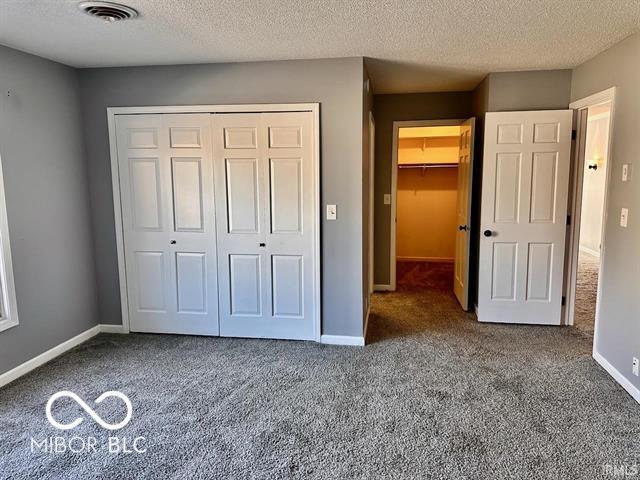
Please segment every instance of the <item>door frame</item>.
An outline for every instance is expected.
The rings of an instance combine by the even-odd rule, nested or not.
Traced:
[[[375,220],[375,118],[370,110],[368,118],[369,138],[369,213],[369,250],[368,285],[369,305],[371,300],[371,296],[374,291],[374,264],[375,260],[374,251],[374,238],[375,230],[374,226]]]
[[[566,260],[566,285],[565,289],[566,307],[564,314],[563,325],[574,325],[580,231],[585,153],[583,141],[586,141],[587,121],[583,122],[577,121],[573,160],[572,184],[569,193],[571,223],[569,227]],[[606,103],[610,103],[607,160],[605,168],[605,185],[601,236],[600,263],[597,288],[593,348],[595,349],[598,327],[602,285],[602,267],[606,253],[606,227],[610,185],[612,174],[613,131],[614,125],[616,86],[572,102],[569,106],[577,115],[579,121],[579,112],[584,109]]]
[[[388,288],[382,288],[385,290],[396,291],[397,276],[396,272],[397,252],[396,246],[397,242],[397,197],[398,175],[398,157],[399,129],[409,127],[458,126],[468,119],[439,119],[435,120],[393,121],[392,151],[391,174],[391,192],[390,225],[390,249],[389,254],[390,260],[390,276]]]
[[[129,312],[129,301],[127,291],[127,281],[124,251],[125,247],[120,188],[120,179],[117,150],[115,121],[117,115],[152,114],[229,113],[266,113],[289,112],[312,112],[314,124],[313,131],[314,146],[313,151],[313,209],[316,214],[314,218],[313,253],[314,269],[314,340],[320,343],[321,331],[321,244],[320,233],[321,229],[320,186],[320,103],[287,103],[285,104],[236,104],[214,105],[158,106],[107,107],[107,116],[112,184],[114,214],[122,322],[122,333],[129,333],[130,329]]]

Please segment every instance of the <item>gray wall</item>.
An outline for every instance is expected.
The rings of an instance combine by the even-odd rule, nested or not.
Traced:
[[[374,280],[375,284],[390,285],[390,238],[391,212],[390,205],[384,205],[383,198],[384,194],[391,193],[391,175],[393,122],[398,121],[467,118],[472,115],[472,92],[446,92],[442,93],[406,94],[392,94],[374,95],[374,114],[376,125],[375,152],[375,237]]]
[[[370,142],[369,115],[373,108],[373,93],[368,73],[365,66],[363,70],[362,107],[362,214],[362,235],[363,243],[362,247],[363,255],[362,261],[363,297],[363,328],[366,326],[367,314],[370,305],[369,284],[370,262],[370,207],[370,172],[375,166],[371,163],[370,154]],[[367,84],[369,87],[367,91]]]
[[[548,70],[546,71],[531,71],[491,73],[488,77],[488,95],[486,99],[487,111],[508,111],[531,110],[560,109],[568,108],[571,85],[571,70]]]
[[[4,174],[8,219],[20,325],[0,333],[0,373],[5,372],[97,324],[98,317],[86,166],[83,149],[82,126],[78,96],[78,78],[75,70],[40,58],[0,46],[0,153]]]
[[[97,270],[100,316],[102,323],[121,323],[120,305],[106,115],[106,108],[112,106],[211,104],[321,102],[321,204],[333,203],[338,205],[338,221],[322,221],[322,333],[337,335],[362,335],[363,306],[362,301],[362,158],[363,58],[345,59],[122,68],[88,69],[80,71],[80,85],[84,116]]]
[[[573,70],[571,100],[574,101],[614,86],[616,90],[615,109],[613,120],[613,142],[610,154],[611,168],[611,178],[608,191],[608,205],[603,247],[602,268],[602,286],[599,319],[597,326],[596,350],[637,388],[640,388],[640,379],[631,373],[632,356],[640,358],[640,298],[638,294],[640,281],[640,68],[640,34],[635,34]],[[621,183],[621,171],[623,163],[632,163],[634,168],[632,182]],[[628,228],[619,227],[620,210],[623,206],[629,208]]]

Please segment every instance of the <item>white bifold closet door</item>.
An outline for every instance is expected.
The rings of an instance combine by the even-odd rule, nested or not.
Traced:
[[[572,110],[552,111],[496,112],[486,113],[483,164],[478,306],[478,320],[486,322],[521,323],[557,325],[561,323],[567,208],[570,163]]]
[[[227,336],[296,339],[314,339],[314,269],[314,227],[313,116],[311,112],[217,114],[213,116],[214,171],[216,192],[220,320],[220,335]]]
[[[166,114],[162,115],[116,115],[116,132],[122,211],[130,327],[130,331],[145,332],[218,335],[218,310],[215,221],[210,114]]]

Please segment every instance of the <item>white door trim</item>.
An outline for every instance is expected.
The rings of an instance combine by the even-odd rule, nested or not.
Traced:
[[[371,296],[374,290],[374,250],[375,246],[374,242],[375,228],[374,230],[375,214],[375,120],[372,112],[370,110],[369,115],[369,260],[369,281],[369,306],[371,301]]]
[[[397,226],[396,222],[397,218],[397,184],[398,162],[398,145],[399,129],[406,127],[445,126],[458,126],[467,119],[440,119],[438,120],[397,121],[393,121],[392,153],[391,176],[391,197],[390,220],[390,250],[389,254],[390,260],[390,272],[389,287],[383,290],[396,291],[396,234]]]
[[[316,213],[314,220],[314,298],[315,303],[314,338],[319,343],[321,339],[321,293],[320,274],[321,266],[320,243],[320,103],[294,103],[290,104],[204,105],[116,107],[107,107],[107,117],[109,140],[116,241],[121,304],[122,328],[124,333],[129,333],[129,301],[127,293],[127,283],[124,252],[124,232],[122,220],[122,209],[120,193],[120,179],[117,155],[115,115],[145,114],[192,113],[240,113],[263,112],[312,112],[314,119],[314,152],[313,157],[314,183],[313,208]]]
[[[570,238],[567,255],[567,278],[565,294],[567,301],[567,308],[565,314],[565,324],[574,325],[577,274],[579,246],[583,175],[584,167],[584,158],[580,158],[582,149],[577,144],[575,149],[573,185],[570,192],[571,212],[572,219],[568,234]],[[616,87],[610,88],[571,103],[568,107],[578,112],[583,109],[605,103],[611,103],[609,126],[604,198],[600,256],[600,270],[598,278],[593,349],[594,357],[596,353],[595,347],[597,342],[599,315],[602,285],[601,267],[605,260],[606,236],[606,223],[609,200],[609,186],[611,181],[613,144],[613,133],[615,113],[615,99]],[[583,125],[579,122],[577,126],[576,141],[586,136],[587,121]]]

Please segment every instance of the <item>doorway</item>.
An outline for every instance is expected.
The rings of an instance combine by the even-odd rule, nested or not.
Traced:
[[[577,123],[572,195],[573,205],[570,245],[567,294],[568,302],[566,324],[572,325],[582,333],[591,336],[595,335],[600,287],[600,272],[604,254],[604,228],[606,216],[607,189],[610,176],[610,148],[614,97],[615,91],[611,89],[574,103],[570,106],[575,110]]]
[[[463,120],[451,120],[394,122],[392,171],[391,272],[392,289],[407,290],[437,290],[454,292],[464,310],[468,309],[469,255],[471,183],[473,152],[473,132],[475,119]]]

